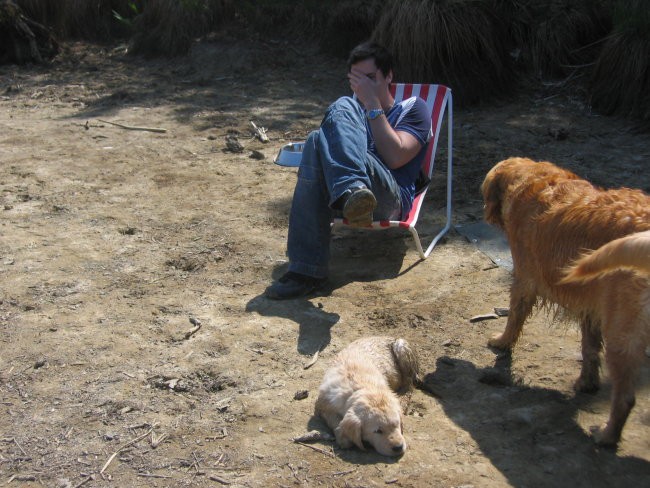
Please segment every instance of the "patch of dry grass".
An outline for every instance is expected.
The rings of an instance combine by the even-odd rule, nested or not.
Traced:
[[[650,3],[646,0],[628,0],[618,2],[614,15],[615,26],[612,32],[607,38],[593,70],[590,86],[590,97],[592,105],[600,112],[608,115],[617,114],[631,117],[641,120],[644,126],[650,127]]]
[[[396,57],[396,76],[403,81],[433,82],[446,84],[454,90],[456,99],[462,104],[473,103],[481,99],[502,93],[513,85],[512,65],[507,48],[507,36],[503,25],[496,16],[489,2],[485,0],[409,0],[392,3],[385,8],[373,34],[373,38],[388,47]]]

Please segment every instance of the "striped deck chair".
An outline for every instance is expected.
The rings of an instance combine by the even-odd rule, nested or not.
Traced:
[[[428,189],[428,185],[416,195],[409,215],[403,221],[393,221],[389,220],[375,221],[365,229],[381,230],[396,227],[409,230],[414,240],[415,245],[422,260],[426,259],[440,239],[447,233],[451,226],[452,212],[452,124],[453,120],[452,107],[452,96],[451,89],[443,85],[427,84],[400,84],[391,84],[390,90],[397,103],[412,96],[418,96],[424,100],[431,111],[432,126],[431,131],[431,137],[423,163],[423,173],[427,176],[429,182],[432,177],[440,130],[445,112],[447,110],[447,142],[448,146],[447,153],[446,217],[446,224],[442,229],[433,239],[426,249],[424,249],[419,235],[415,227]],[[337,218],[333,220],[333,226],[347,226],[345,219]]]

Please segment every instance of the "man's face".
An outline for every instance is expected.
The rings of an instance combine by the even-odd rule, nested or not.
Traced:
[[[377,68],[374,58],[370,58],[363,60],[356,63],[351,66],[351,70],[357,70],[363,74],[371,80],[381,85],[388,85],[389,83],[386,78],[383,74],[380,69]]]

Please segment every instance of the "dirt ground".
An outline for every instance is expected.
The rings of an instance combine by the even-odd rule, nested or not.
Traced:
[[[286,222],[297,170],[272,164],[283,143],[302,139],[317,126],[328,103],[347,91],[344,62],[280,43],[249,43],[216,38],[197,45],[190,56],[170,61],[145,61],[125,56],[124,48],[71,45],[48,67],[0,66],[0,484],[9,486],[88,487],[264,486],[407,487],[646,487],[650,476],[650,359],[644,366],[636,403],[617,451],[595,448],[588,430],[607,419],[610,388],[606,373],[603,389],[595,395],[575,394],[571,387],[580,370],[579,335],[574,325],[552,321],[543,310],[531,319],[512,358],[486,347],[487,337],[505,327],[505,318],[470,323],[470,318],[508,305],[510,275],[453,229],[426,261],[420,262],[410,237],[398,232],[341,232],[334,235],[330,288],[318,296],[276,303],[262,297],[266,286],[285,269]],[[554,161],[603,186],[632,186],[649,191],[650,134],[635,132],[629,122],[593,115],[580,97],[546,84],[481,107],[454,110],[454,225],[481,220],[480,181],[493,164],[513,154]],[[408,405],[404,429],[410,450],[400,459],[388,459],[371,451],[341,450],[326,440],[307,445],[292,442],[293,437],[324,426],[312,413],[323,372],[334,354],[357,337],[376,334],[404,337],[417,348],[429,392],[415,390]],[[443,220],[445,169],[441,163],[421,220],[422,233],[430,238]],[[269,144],[253,138],[250,121],[268,129]],[[242,153],[224,151],[229,133],[245,147]],[[128,130],[102,121],[163,129],[167,132]]]

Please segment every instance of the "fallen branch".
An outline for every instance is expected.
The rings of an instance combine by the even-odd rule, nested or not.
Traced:
[[[100,119],[96,119],[101,122],[113,125],[127,130],[148,131],[152,132],[163,133],[167,132],[167,129],[161,128],[144,127],[134,126],[130,126],[118,123],[116,123]]]
[[[251,124],[255,131],[256,135],[260,140],[260,141],[264,143],[269,142],[269,138],[266,134],[266,128],[262,127],[258,127],[253,121],[250,121]]]

